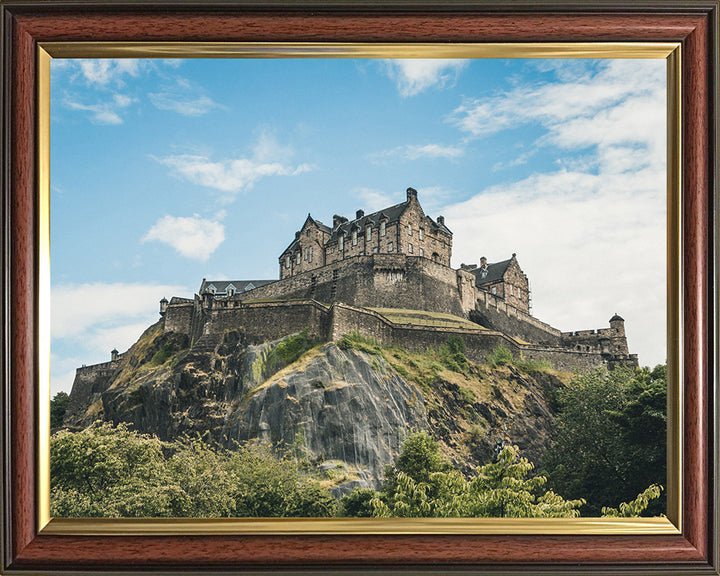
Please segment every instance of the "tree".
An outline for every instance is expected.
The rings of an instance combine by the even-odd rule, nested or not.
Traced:
[[[331,516],[336,513],[337,503],[319,481],[303,471],[294,459],[278,456],[268,446],[248,444],[231,451],[206,443],[200,438],[185,438],[172,442],[162,442],[154,436],[138,434],[121,424],[116,429],[107,423],[92,426],[81,432],[60,431],[51,438],[51,512],[54,516],[77,517],[176,517],[283,516]]]
[[[543,458],[542,469],[547,476],[552,489],[568,498],[586,498],[587,504],[583,509],[583,515],[599,516],[603,507],[617,507],[621,502],[631,500],[650,485],[664,483],[666,466],[666,378],[664,365],[651,370],[645,368],[637,370],[628,368],[612,370],[600,369],[574,379],[569,386],[558,393],[558,413],[553,445]],[[645,513],[655,515],[665,512],[665,498],[660,498],[648,507]]]
[[[50,425],[51,429],[59,428],[63,423],[64,416],[69,402],[69,395],[65,392],[60,391],[54,396],[50,403]]]
[[[443,458],[438,443],[424,433],[409,436],[395,465],[389,471],[389,477],[374,497],[366,493],[354,497],[364,503],[369,501],[374,516],[391,517],[571,517],[579,515],[577,508],[582,504],[583,500],[567,501],[553,492],[545,492],[543,488],[546,481],[544,477],[528,477],[534,466],[523,458],[518,458],[517,447],[507,447],[503,449],[497,462],[483,466],[476,477],[469,481]]]

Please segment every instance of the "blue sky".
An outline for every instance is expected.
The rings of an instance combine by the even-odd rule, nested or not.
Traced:
[[[506,260],[514,252],[530,281],[534,316],[564,331],[604,327],[615,312],[625,318],[629,344],[644,366],[665,362],[666,147],[665,142],[665,62],[661,60],[357,60],[346,59],[56,60],[52,62],[51,159],[52,393],[70,390],[76,367],[108,360],[112,347],[124,352],[157,317],[159,299],[194,295],[203,279],[277,279],[278,258],[308,214],[328,224],[334,213],[352,216],[357,209],[374,210],[403,201],[408,185],[417,189],[423,209],[434,218],[441,213],[454,234],[453,264]]]

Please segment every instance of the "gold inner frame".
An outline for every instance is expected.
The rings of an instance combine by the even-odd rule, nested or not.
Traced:
[[[38,529],[41,534],[106,535],[271,534],[542,534],[559,535],[680,534],[682,529],[682,408],[683,404],[681,332],[682,316],[680,297],[682,262],[681,211],[681,47],[679,43],[566,43],[483,44],[299,43],[218,43],[51,42],[38,44],[37,83],[38,144],[37,156],[39,209],[37,238],[38,242],[38,417],[37,475]],[[509,518],[327,519],[225,518],[137,519],[51,518],[50,513],[50,253],[50,67],[52,58],[171,58],[550,58],[626,58],[667,59],[667,375],[668,379],[667,432],[667,518]]]

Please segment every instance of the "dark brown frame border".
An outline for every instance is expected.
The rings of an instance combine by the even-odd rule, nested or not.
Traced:
[[[0,567],[6,574],[132,572],[390,572],[617,573],[718,574],[717,361],[717,176],[718,0],[642,0],[631,4],[602,0],[586,4],[561,0],[524,3],[413,2],[365,3],[334,1],[322,3],[212,1],[204,3],[126,0],[5,0],[0,4],[2,63],[0,74],[2,164],[0,174],[2,193],[2,371],[2,558]],[[37,212],[37,49],[40,42],[134,41],[455,42],[544,42],[617,41],[680,42],[682,46],[682,233],[683,387],[683,529],[681,535],[643,536],[364,535],[342,536],[63,536],[38,534],[36,487],[37,393]]]

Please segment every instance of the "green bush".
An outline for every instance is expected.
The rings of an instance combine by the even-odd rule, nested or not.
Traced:
[[[442,345],[439,351],[439,359],[443,366],[455,372],[464,373],[469,369],[469,362],[466,357],[466,348],[464,340],[459,336],[455,335],[450,337],[444,345]]]
[[[492,354],[487,356],[487,360],[488,364],[492,367],[497,367],[513,363],[513,359],[512,352],[508,348],[503,345],[499,345],[493,350]]]
[[[380,355],[382,354],[382,350],[379,344],[376,340],[364,336],[357,332],[349,332],[351,333],[344,334],[338,342],[338,347],[343,350],[348,350],[350,349],[365,352],[371,354]]]

